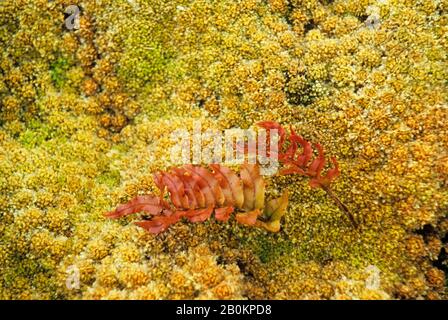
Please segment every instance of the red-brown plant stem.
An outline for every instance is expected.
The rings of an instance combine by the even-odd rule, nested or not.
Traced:
[[[346,213],[350,221],[355,228],[358,228],[358,224],[355,219],[353,215],[348,208],[337,196],[330,187],[326,186],[322,186],[322,188],[327,194],[342,211]]]

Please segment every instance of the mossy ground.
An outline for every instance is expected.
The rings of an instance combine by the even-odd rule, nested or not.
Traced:
[[[65,1],[2,1],[0,8],[0,164],[0,299],[153,298],[253,298],[274,299],[297,298],[343,299],[408,298],[446,299],[448,208],[448,120],[447,103],[448,1],[393,1],[353,0],[319,1],[315,0],[163,1],[79,1],[82,11],[80,30],[68,31],[64,26]],[[157,238],[132,225],[133,217],[111,222],[101,215],[134,196],[156,190],[150,173],[170,166],[170,133],[179,128],[192,129],[194,120],[201,120],[203,129],[246,128],[263,119],[294,125],[298,133],[325,146],[327,154],[336,156],[343,172],[333,188],[358,219],[361,228],[356,231],[323,191],[311,189],[302,177],[269,177],[267,188],[272,196],[288,188],[291,203],[278,235],[237,225],[234,221],[224,224],[212,220],[202,224],[178,224]],[[65,284],[71,265],[80,272],[80,288],[70,290]],[[379,16],[379,26],[369,27],[364,21],[371,15]],[[378,270],[379,282],[371,286],[372,270]]]

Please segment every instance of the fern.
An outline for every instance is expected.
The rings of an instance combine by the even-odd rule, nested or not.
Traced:
[[[120,205],[114,210],[105,214],[106,217],[115,219],[140,212],[146,213],[149,219],[135,223],[151,233],[158,234],[166,230],[172,225],[183,219],[193,223],[202,222],[210,219],[213,213],[217,221],[225,222],[229,220],[232,213],[235,213],[235,220],[242,225],[259,227],[271,232],[278,232],[280,228],[280,221],[287,209],[288,197],[286,192],[282,197],[269,201],[266,206],[264,202],[265,194],[265,182],[261,175],[258,165],[244,164],[240,170],[240,176],[227,167],[217,164],[211,164],[209,169],[199,166],[187,165],[156,173],[153,175],[155,183],[160,191],[160,195],[150,195],[138,196],[125,204]],[[169,197],[169,202],[164,199],[167,193]]]
[[[318,154],[313,160],[313,151],[312,144],[296,133],[291,126],[289,135],[286,131],[279,123],[271,121],[264,121],[257,124],[257,125],[267,130],[268,134],[272,130],[277,130],[279,137],[277,158],[283,167],[279,172],[280,175],[298,174],[309,178],[309,184],[311,188],[322,188],[341,210],[346,213],[352,224],[357,228],[358,225],[353,215],[348,208],[337,196],[331,188],[331,184],[340,174],[338,163],[335,157],[330,157],[333,167],[327,171],[325,175],[321,175],[326,162],[323,146],[317,143],[314,145],[317,150]],[[268,145],[270,140],[268,137],[267,143]],[[272,148],[266,148],[269,150]]]

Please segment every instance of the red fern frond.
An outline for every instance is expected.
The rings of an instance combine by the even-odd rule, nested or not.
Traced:
[[[106,213],[106,217],[114,219],[141,212],[146,214],[147,220],[134,223],[153,234],[159,234],[183,219],[193,223],[206,221],[214,214],[215,220],[223,222],[228,221],[233,213],[237,222],[243,225],[259,227],[271,232],[277,232],[281,229],[280,222],[286,211],[288,203],[288,195],[285,191],[280,198],[273,199],[265,203],[265,181],[261,175],[258,164],[242,164],[239,175],[227,167],[217,164],[211,164],[208,168],[190,165],[172,168],[167,171],[156,172],[153,176],[155,185],[160,190],[160,195],[150,195],[138,196],[127,203],[119,206],[113,211]],[[342,210],[347,214],[353,225],[357,226],[356,221],[351,213],[331,189],[331,184],[340,174],[339,168],[336,158],[331,158],[332,167],[326,173],[322,174],[326,162],[324,148],[319,144],[313,144],[317,151],[317,156],[313,158],[313,145],[301,136],[296,133],[291,126],[289,134],[279,123],[271,121],[265,121],[257,124],[267,130],[267,155],[272,156],[272,152],[270,145],[270,131],[276,129],[279,135],[277,154],[278,160],[283,166],[280,171],[281,175],[296,174],[309,178],[309,185],[313,188],[322,188],[338,206]],[[170,202],[165,200],[165,196],[169,196]]]
[[[260,209],[256,209],[246,213],[238,213],[235,218],[236,218],[236,221],[244,225],[253,226],[256,224],[258,216],[260,215]]]
[[[157,197],[146,195],[144,196],[138,196],[127,203],[119,206],[113,211],[106,213],[105,216],[111,218],[118,218],[139,212],[146,212],[154,216],[160,215],[164,210],[169,210],[169,204]]]
[[[287,195],[283,195],[282,200],[268,202],[269,209],[261,216],[262,209],[264,208],[265,184],[258,165],[243,164],[241,168],[240,176],[229,168],[216,164],[210,165],[210,170],[199,166],[187,165],[154,174],[154,180],[156,185],[161,192],[160,196],[151,195],[139,196],[120,206],[115,210],[104,214],[109,218],[118,218],[135,213],[144,212],[148,216],[148,220],[134,223],[153,234],[158,234],[166,230],[172,225],[183,219],[193,223],[203,222],[211,218],[213,213],[217,221],[225,222],[229,220],[233,212],[238,211],[235,215],[235,220],[242,225],[261,227],[271,232],[278,232],[280,228],[280,221],[286,211]],[[169,195],[171,204],[164,200],[165,193]]]
[[[230,215],[234,212],[235,208],[233,207],[222,207],[224,208],[219,208],[215,209],[215,219],[218,221],[226,222],[230,219]]]
[[[331,160],[333,167],[327,171],[325,175],[322,174],[326,161],[323,147],[317,143],[313,145],[318,151],[317,157],[312,160],[313,154],[312,144],[296,133],[291,125],[289,136],[286,131],[279,123],[271,121],[263,121],[256,124],[268,131],[274,129],[278,130],[280,136],[278,148],[278,160],[283,166],[279,172],[282,175],[298,174],[310,178],[309,185],[313,188],[321,188],[325,191],[341,210],[345,212],[354,226],[358,226],[353,215],[349,210],[335,194],[331,188],[331,184],[340,174],[339,166],[335,157],[332,157]]]

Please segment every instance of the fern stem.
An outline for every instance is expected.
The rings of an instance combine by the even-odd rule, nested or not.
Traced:
[[[325,190],[328,195],[336,204],[342,211],[346,213],[350,221],[355,228],[358,228],[358,224],[355,219],[353,215],[348,208],[337,196],[330,187],[325,186],[321,187]]]

